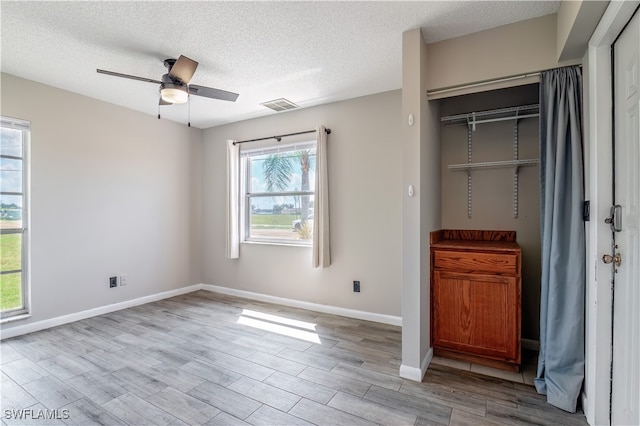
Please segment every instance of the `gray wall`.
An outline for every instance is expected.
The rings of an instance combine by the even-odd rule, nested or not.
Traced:
[[[580,63],[579,56],[558,62],[557,48],[563,45],[556,37],[559,26],[562,32],[568,23],[563,22],[558,25],[556,13],[501,26],[434,43],[428,45],[429,60],[427,72],[427,89],[432,90],[538,72],[544,70]],[[471,89],[472,91],[485,90],[483,86]],[[587,36],[582,32],[582,41],[586,42]]]
[[[5,329],[200,283],[200,164],[202,131],[117,106],[2,73],[1,109],[3,115],[31,121],[31,283],[32,319],[3,324]],[[108,282],[109,275],[128,274],[128,286],[109,289]]]
[[[202,196],[203,216],[203,283],[309,302],[394,316],[401,316],[402,190],[402,144],[400,138],[401,91],[397,90],[336,103],[273,115],[217,127],[205,130],[202,158],[203,178]],[[321,124],[333,129],[328,141],[328,152],[332,266],[315,270],[311,265],[311,248],[244,243],[240,245],[240,259],[230,260],[225,257],[226,139],[242,140],[312,129]],[[352,291],[352,280],[360,280],[362,288],[360,294]],[[296,141],[288,137],[283,143]]]
[[[402,281],[402,311],[403,315],[402,334],[402,362],[399,376],[420,382],[433,355],[430,346],[430,277],[429,232],[441,227],[440,209],[441,189],[439,164],[440,160],[440,144],[438,102],[427,102],[426,72],[428,61],[427,47],[419,29],[413,29],[403,33],[403,65],[402,120],[403,154],[402,242],[403,258]],[[415,188],[414,196],[409,196],[407,191],[410,184]],[[411,126],[407,119],[411,113],[414,117],[414,122]]]
[[[444,126],[441,131],[442,149],[442,228],[457,229],[480,229],[513,230],[517,231],[517,239],[523,251],[522,312],[522,338],[537,340],[539,335],[540,265],[540,207],[539,166],[523,167],[519,169],[519,215],[516,220],[513,216],[513,168],[472,171],[472,218],[467,218],[467,172],[448,170],[448,164],[467,163],[467,126]],[[445,116],[505,107],[538,103],[538,84],[446,99],[441,101],[441,115]],[[513,159],[513,120],[479,125],[472,135],[472,162],[481,162]],[[519,120],[519,159],[539,158],[539,131],[537,118]]]

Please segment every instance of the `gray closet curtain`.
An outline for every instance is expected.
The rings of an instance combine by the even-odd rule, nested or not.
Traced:
[[[540,350],[535,385],[538,392],[546,395],[549,403],[566,411],[575,412],[578,398],[584,378],[585,270],[585,230],[583,218],[584,179],[583,172],[582,107],[582,74],[579,66],[548,70],[541,74],[540,93],[540,150],[542,259],[540,323]]]

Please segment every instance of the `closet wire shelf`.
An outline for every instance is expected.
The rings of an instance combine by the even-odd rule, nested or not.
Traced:
[[[450,170],[460,170],[483,169],[506,168],[514,167],[531,166],[535,166],[539,164],[539,159],[525,159],[521,160],[510,160],[487,162],[468,163],[456,164],[447,165]]]
[[[445,125],[459,125],[464,124],[473,126],[476,124],[480,124],[499,121],[514,120],[539,116],[539,104],[528,105],[468,113],[441,117],[441,122]]]
[[[514,196],[513,203],[513,217],[518,219],[518,188],[519,184],[518,173],[519,167],[534,166],[539,165],[539,159],[518,159],[518,144],[519,134],[518,123],[520,119],[539,117],[539,104],[529,105],[498,109],[442,117],[441,122],[446,126],[467,124],[467,163],[447,165],[451,171],[467,171],[467,212],[468,218],[472,218],[472,185],[471,170],[478,169],[514,168],[513,187]],[[514,160],[472,163],[471,159],[472,145],[472,134],[476,129],[477,124],[496,122],[509,120],[515,120],[513,132],[513,146]]]

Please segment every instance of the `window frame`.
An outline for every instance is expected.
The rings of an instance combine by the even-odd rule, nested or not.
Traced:
[[[22,210],[21,215],[22,219],[21,228],[9,229],[0,229],[0,235],[21,234],[21,270],[11,271],[5,273],[15,273],[20,272],[21,276],[21,288],[22,304],[20,308],[13,309],[4,311],[0,311],[0,323],[26,318],[30,316],[31,307],[30,280],[30,199],[29,195],[30,183],[30,147],[31,125],[29,121],[4,116],[0,116],[0,127],[13,129],[21,131],[22,137],[22,152],[21,157],[0,154],[1,158],[20,160],[22,164],[22,192],[0,191],[0,195],[13,195],[22,197]]]
[[[254,243],[272,245],[288,245],[302,247],[312,247],[312,239],[306,240],[285,239],[250,237],[251,233],[251,199],[256,198],[275,197],[308,196],[315,197],[315,188],[305,191],[249,192],[248,186],[251,181],[251,167],[248,167],[250,158],[265,155],[283,153],[308,149],[314,149],[314,155],[318,143],[314,140],[305,140],[298,143],[270,145],[259,148],[251,149],[241,149],[240,155],[241,163],[241,179],[240,186],[242,193],[241,207],[239,212],[243,225],[240,226],[241,230],[240,243]]]

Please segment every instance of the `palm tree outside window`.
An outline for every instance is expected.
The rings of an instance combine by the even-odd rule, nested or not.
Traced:
[[[314,205],[316,142],[305,142],[291,145],[280,145],[276,147],[242,152],[242,174],[244,178],[243,186],[245,195],[243,208],[244,214],[244,240],[258,242],[294,244],[311,246],[313,231],[313,209]]]

